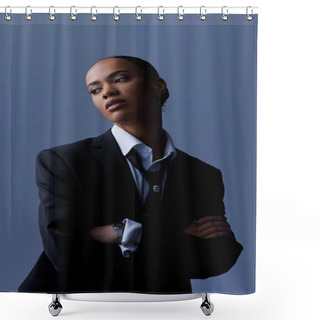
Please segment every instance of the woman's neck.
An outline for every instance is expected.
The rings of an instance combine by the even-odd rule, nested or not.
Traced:
[[[153,161],[162,158],[164,155],[164,150],[166,143],[166,136],[164,131],[162,127],[162,121],[161,117],[156,120],[152,121],[148,121],[137,123],[132,124],[120,123],[115,124],[134,136],[152,149],[153,153]]]

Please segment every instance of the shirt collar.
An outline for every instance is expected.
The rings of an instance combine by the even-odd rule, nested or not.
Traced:
[[[119,146],[123,155],[125,156],[129,153],[131,149],[135,147],[136,150],[138,151],[144,148],[148,148],[152,150],[147,146],[140,140],[123,129],[115,125],[114,125],[111,130],[111,131]],[[170,156],[172,157],[172,160],[176,155],[176,150],[172,140],[168,132],[165,131],[167,138],[167,140],[164,151],[164,156],[161,160]]]

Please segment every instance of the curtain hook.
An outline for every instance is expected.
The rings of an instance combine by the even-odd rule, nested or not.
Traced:
[[[138,14],[138,7],[140,9],[140,13],[142,14],[142,10],[141,6],[136,6],[135,11],[135,18],[138,22],[139,21],[142,19],[142,16]]]
[[[118,7],[119,6],[115,6],[113,9],[113,20],[118,21],[120,18],[119,13],[120,15],[120,11]],[[118,13],[115,12],[116,9],[118,9]]]
[[[55,12],[54,6],[50,6],[49,9],[49,20],[54,21],[55,19],[56,18],[54,14]]]
[[[158,19],[159,21],[163,21],[165,17],[164,16],[164,10],[163,6],[158,6]],[[162,8],[162,14],[160,14],[160,8]]]
[[[200,9],[200,19],[203,21],[207,18],[206,13],[207,15],[207,10],[205,6],[201,6]]]
[[[94,6],[92,6],[90,10],[90,17],[91,21],[96,21],[97,19],[97,14],[96,16],[97,12],[97,9],[95,9],[95,15],[93,12],[93,8],[97,8]]]
[[[25,18],[28,22],[29,21],[32,19],[31,12],[32,14],[32,10],[30,6],[26,6],[25,11]],[[28,11],[29,9],[29,13]]]
[[[227,6],[223,6],[221,10],[221,19],[224,21],[228,20],[228,10]]]
[[[178,9],[177,19],[181,21],[184,19],[184,10],[183,6],[179,6]],[[182,13],[180,13],[180,8],[182,11]]]
[[[10,8],[9,10],[10,6],[6,6],[5,9],[5,19],[6,21],[10,21],[12,18],[13,17],[8,14],[8,9],[11,14],[12,10]]]
[[[75,6],[71,6],[70,9],[70,18],[73,22],[74,21],[77,19],[77,10]]]
[[[253,16],[253,10],[251,6],[248,6],[246,9],[246,17],[247,21],[252,21],[253,17],[252,14]],[[249,9],[251,9],[251,13],[249,13]]]

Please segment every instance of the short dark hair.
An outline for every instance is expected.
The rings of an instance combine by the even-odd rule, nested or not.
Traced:
[[[102,59],[102,60],[110,58],[124,59],[132,63],[138,67],[142,70],[147,83],[150,84],[157,78],[159,77],[159,75],[156,69],[147,61],[137,57],[129,56],[113,56]],[[161,96],[160,99],[160,103],[161,107],[162,107],[169,97],[169,92],[167,87],[166,90]]]

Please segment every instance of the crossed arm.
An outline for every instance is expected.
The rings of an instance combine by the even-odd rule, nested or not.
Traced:
[[[230,225],[226,222],[224,217],[218,216],[205,216],[190,224],[182,231],[186,233],[196,237],[208,239],[229,236],[232,232]],[[95,227],[91,229],[89,234],[93,239],[102,243],[109,244],[118,244],[118,239],[115,231],[112,225],[108,225],[102,226]]]

